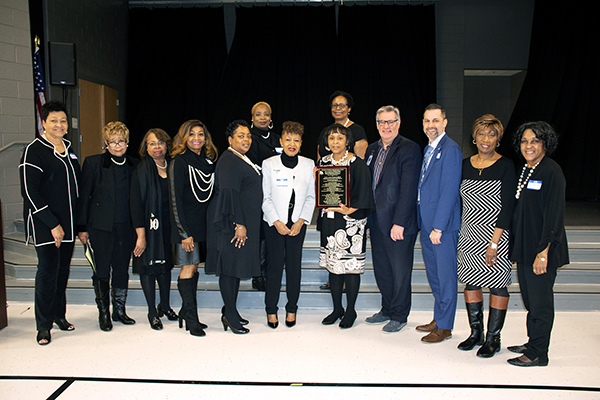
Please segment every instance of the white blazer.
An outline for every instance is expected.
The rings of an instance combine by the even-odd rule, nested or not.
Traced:
[[[298,164],[292,169],[285,167],[282,162],[280,155],[275,155],[263,161],[262,165],[263,181],[263,202],[262,207],[264,220],[271,226],[278,220],[286,224],[288,223],[288,217],[289,203],[293,189],[295,193],[295,204],[292,216],[292,222],[297,222],[300,218],[304,219],[306,224],[310,224],[315,206],[315,181],[313,175],[314,161],[302,156],[298,156]]]

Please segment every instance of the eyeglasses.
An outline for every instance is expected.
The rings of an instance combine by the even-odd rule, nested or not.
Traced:
[[[161,147],[165,145],[166,143],[164,141],[161,141],[157,142],[148,142],[147,145],[149,147]]]
[[[110,141],[108,144],[109,146],[114,148],[118,146],[124,146],[128,143],[126,141],[121,139],[122,140],[114,141]]]
[[[390,126],[398,122],[398,119],[394,119],[396,120],[378,120],[376,121],[377,125],[381,126],[385,126],[386,124]]]
[[[335,103],[337,104],[332,104],[331,107],[333,109],[343,109],[347,107],[348,105],[349,104],[339,103]]]

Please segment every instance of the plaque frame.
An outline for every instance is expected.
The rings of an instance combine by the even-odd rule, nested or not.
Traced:
[[[350,207],[350,166],[317,166],[315,183],[316,201],[316,208],[320,209],[332,207],[339,207],[339,201],[334,204],[326,202],[323,197],[324,179],[324,175],[319,172],[324,169],[329,170],[338,170],[340,175],[345,175],[342,180],[342,194],[336,191],[334,194],[336,194],[343,199],[342,203],[348,207]]]

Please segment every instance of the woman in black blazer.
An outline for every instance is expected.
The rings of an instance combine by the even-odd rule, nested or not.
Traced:
[[[69,141],[63,139],[68,127],[66,108],[62,103],[51,101],[42,106],[42,122],[44,134],[30,143],[25,149],[19,167],[27,233],[27,242],[33,240],[38,258],[38,263],[35,281],[35,315],[37,330],[37,341],[39,345],[48,345],[51,340],[50,331],[55,322],[63,332],[74,330],[74,326],[66,320],[66,291],[75,239],[75,208],[77,203],[79,166],[77,158],[72,152]]]
[[[207,326],[199,321],[197,310],[197,301],[196,294],[199,275],[197,266],[206,260],[206,238],[207,234],[206,211],[213,192],[215,164],[218,154],[207,128],[200,120],[190,120],[182,124],[173,142],[172,159],[168,168],[168,174],[172,216],[171,240],[173,253],[173,264],[181,266],[181,271],[178,280],[178,289],[182,298],[182,306],[179,313],[180,329],[185,319],[186,329],[194,336],[204,336]]]
[[[99,311],[99,324],[102,331],[110,331],[112,327],[109,311],[109,278],[111,278],[113,312],[112,320],[128,325],[135,324],[135,320],[127,316],[125,308],[129,277],[128,270],[134,243],[134,233],[130,213],[129,195],[131,173],[139,161],[125,154],[129,139],[129,132],[124,123],[116,121],[107,123],[102,132],[105,153],[87,157],[84,162],[82,172],[82,189],[78,208],[79,216],[78,221],[79,239],[85,244],[90,241],[95,253],[96,269],[92,277]]]

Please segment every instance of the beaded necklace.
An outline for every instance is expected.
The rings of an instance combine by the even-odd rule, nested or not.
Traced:
[[[528,182],[534,171],[541,161],[540,159],[531,169],[526,179],[523,181],[524,174],[526,169],[527,169],[527,164],[524,165],[519,180],[517,187],[517,190],[515,196],[516,199],[519,199],[522,190],[526,185]]]

